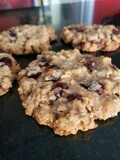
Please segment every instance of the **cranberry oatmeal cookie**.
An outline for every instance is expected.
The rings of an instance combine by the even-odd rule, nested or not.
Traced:
[[[50,42],[56,40],[57,38],[56,33],[55,35],[55,30],[51,27],[44,26],[28,25],[20,25],[22,26],[13,27],[6,31],[4,31],[1,33],[0,34],[0,50],[9,53],[11,53],[19,55],[27,54],[38,53],[42,52],[43,50],[47,50],[51,49],[51,47]]]
[[[94,52],[99,50],[104,51],[113,51],[118,49],[120,45],[120,30],[115,27],[116,26],[110,25],[95,25],[97,24],[92,25],[78,24],[74,24],[76,25],[71,25],[64,27],[61,36],[62,38],[65,43],[71,43],[73,47],[74,48],[81,49],[79,50],[90,52]]]
[[[75,49],[67,51],[63,50],[60,52],[56,53],[52,51],[46,51],[42,54],[37,56],[37,59],[33,61],[24,69],[19,72],[18,76],[19,88],[18,90],[24,106],[26,114],[35,118],[38,123],[42,125],[46,125],[54,129],[54,132],[59,135],[64,136],[62,135],[76,134],[78,130],[86,131],[90,129],[96,128],[98,126],[95,121],[97,119],[105,120],[112,117],[116,116],[120,110],[120,70],[116,66],[111,63],[111,58],[105,57],[103,56],[99,57],[95,57],[91,55],[85,54],[84,55],[80,54],[79,50]]]
[[[12,86],[12,83],[16,76],[16,74],[19,70],[20,69],[19,66],[16,61],[11,55],[4,53],[0,53],[0,96],[6,94]]]

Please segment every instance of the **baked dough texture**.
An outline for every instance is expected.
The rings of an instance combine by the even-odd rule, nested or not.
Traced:
[[[43,25],[39,26],[35,25],[23,25],[19,26],[13,27],[6,31],[1,32],[0,35],[0,49],[1,51],[13,54],[20,55],[41,53],[42,51],[51,49],[51,47],[50,42],[55,41],[57,38],[57,36],[55,32],[54,28]]]
[[[108,52],[117,50],[120,46],[120,30],[113,25],[100,25],[92,24],[94,25],[80,24],[72,24],[74,25],[70,25],[63,28],[61,36],[62,40],[66,43],[68,43],[72,44],[72,47],[75,48],[79,49],[83,51],[91,52],[100,51],[98,50]]]
[[[7,93],[12,86],[12,83],[13,81],[16,77],[17,72],[20,70],[19,64],[16,61],[10,54],[4,53],[0,53],[0,96],[1,96]]]
[[[99,57],[95,57],[91,55],[87,54],[81,54],[77,48],[73,50],[69,50],[67,51],[63,50],[57,53],[52,51],[44,51],[42,54],[38,55],[36,60],[32,61],[27,67],[19,72],[18,77],[19,89],[18,89],[26,115],[32,116],[38,123],[42,125],[46,125],[53,128],[55,134],[57,134],[61,136],[65,135],[76,134],[78,130],[87,131],[87,130],[96,128],[98,125],[95,120],[105,120],[112,117],[117,116],[118,112],[120,112],[120,70],[116,66],[111,63],[111,58],[103,56]]]

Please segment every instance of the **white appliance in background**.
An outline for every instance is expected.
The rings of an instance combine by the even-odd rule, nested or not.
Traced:
[[[67,25],[75,23],[79,23],[92,24],[93,20],[94,5],[95,1],[95,0],[44,0],[44,5],[46,1],[46,4],[50,3],[51,13],[51,17],[52,25],[57,28],[62,25]]]

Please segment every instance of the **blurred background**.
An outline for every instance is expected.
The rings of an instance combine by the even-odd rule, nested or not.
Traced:
[[[98,24],[105,23],[112,23],[111,18],[115,19],[115,20],[116,25],[119,25],[120,19],[119,12],[120,14],[120,0],[0,0],[0,31],[6,30],[12,26],[14,26],[22,24],[45,24],[50,25],[56,28],[57,32],[61,30],[63,26],[70,24],[77,23],[83,23],[90,24],[94,23]]]

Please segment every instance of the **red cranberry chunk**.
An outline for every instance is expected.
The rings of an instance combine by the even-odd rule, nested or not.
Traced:
[[[28,76],[28,78],[39,78],[37,77],[43,73],[39,72],[37,73],[35,73]]]
[[[80,45],[83,47],[85,47],[86,42],[80,42]]]
[[[94,92],[96,92],[100,95],[103,93],[104,87],[103,85],[99,83],[101,85],[100,89],[98,89]]]
[[[49,68],[53,68],[58,69],[60,68],[56,65],[49,65]]]
[[[87,84],[80,84],[83,88],[88,89],[89,87],[89,85]]]
[[[94,71],[95,67],[95,62],[92,60],[85,62],[84,64],[87,69],[91,72]]]
[[[58,88],[59,87],[64,89],[68,89],[68,84],[66,83],[57,83],[53,85],[53,89]]]
[[[11,59],[7,58],[8,57],[4,57],[0,59],[0,62],[4,62],[7,66],[12,67],[12,63]]]
[[[48,64],[49,64],[47,59],[45,57],[41,57],[40,62],[39,60],[39,65],[42,66],[48,66]]]
[[[94,40],[88,41],[92,44],[98,44],[98,42]]]
[[[115,93],[115,95],[119,98],[120,98],[120,94],[119,93]]]
[[[111,67],[112,68],[116,70],[117,70],[117,69],[116,65],[112,64]]]
[[[74,31],[80,32],[84,32],[84,29],[80,27],[69,27],[69,30]]]
[[[120,34],[120,30],[113,30],[113,32],[112,30],[113,34],[117,35]]]
[[[76,100],[74,99],[83,100],[82,97],[83,96],[78,93],[71,93],[73,94],[69,94],[67,97],[68,100],[71,101]]]
[[[91,111],[86,107],[86,109],[89,115],[91,112]]]
[[[16,39],[17,35],[16,32],[12,30],[9,30],[9,33],[11,37],[15,37]]]

